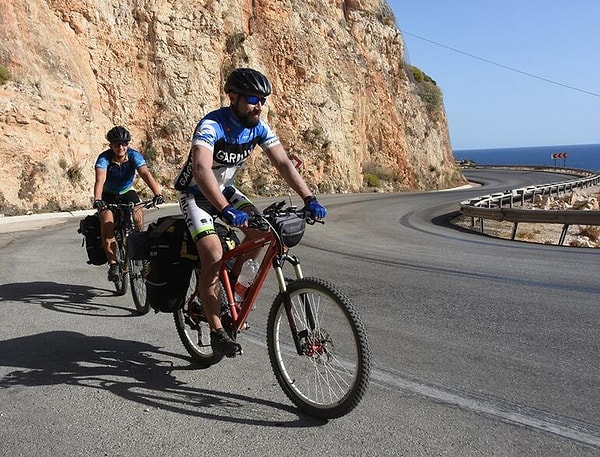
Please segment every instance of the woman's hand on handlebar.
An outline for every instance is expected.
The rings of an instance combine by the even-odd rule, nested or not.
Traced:
[[[93,208],[100,212],[107,208],[107,204],[104,200],[98,199],[96,200],[95,200],[93,204]]]

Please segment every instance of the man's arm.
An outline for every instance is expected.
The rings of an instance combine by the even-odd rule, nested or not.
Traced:
[[[222,193],[218,183],[212,170],[213,158],[212,152],[204,146],[198,145],[192,145],[193,171],[194,179],[203,194],[208,200],[218,211],[221,211],[230,204]]]

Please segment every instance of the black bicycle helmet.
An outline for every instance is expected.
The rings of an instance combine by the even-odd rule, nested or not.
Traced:
[[[106,135],[106,139],[111,143],[119,143],[128,142],[131,140],[131,136],[128,130],[121,126],[117,126],[109,130]]]
[[[250,94],[255,94],[263,96],[267,96],[270,95],[272,90],[271,85],[267,77],[258,71],[248,68],[239,68],[232,71],[232,72],[228,77],[224,89],[226,93],[234,92],[245,95]]]

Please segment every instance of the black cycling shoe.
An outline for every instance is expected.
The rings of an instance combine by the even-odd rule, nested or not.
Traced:
[[[234,357],[238,354],[242,355],[242,348],[240,344],[231,339],[224,329],[220,329],[215,331],[211,331],[211,347],[214,353],[220,354],[224,355],[229,358]]]
[[[108,276],[108,280],[113,282],[117,282],[119,280],[120,276],[120,269],[118,264],[110,264],[109,267]]]

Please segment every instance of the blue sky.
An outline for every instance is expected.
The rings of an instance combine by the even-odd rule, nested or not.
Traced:
[[[600,144],[600,0],[462,0],[414,1],[388,0],[406,44],[407,60],[435,80],[443,93],[453,150],[579,144]],[[502,65],[542,78],[596,94],[592,95],[521,74],[497,65]],[[491,64],[461,53],[470,54],[497,64]],[[456,52],[442,46],[453,48],[463,53]]]

